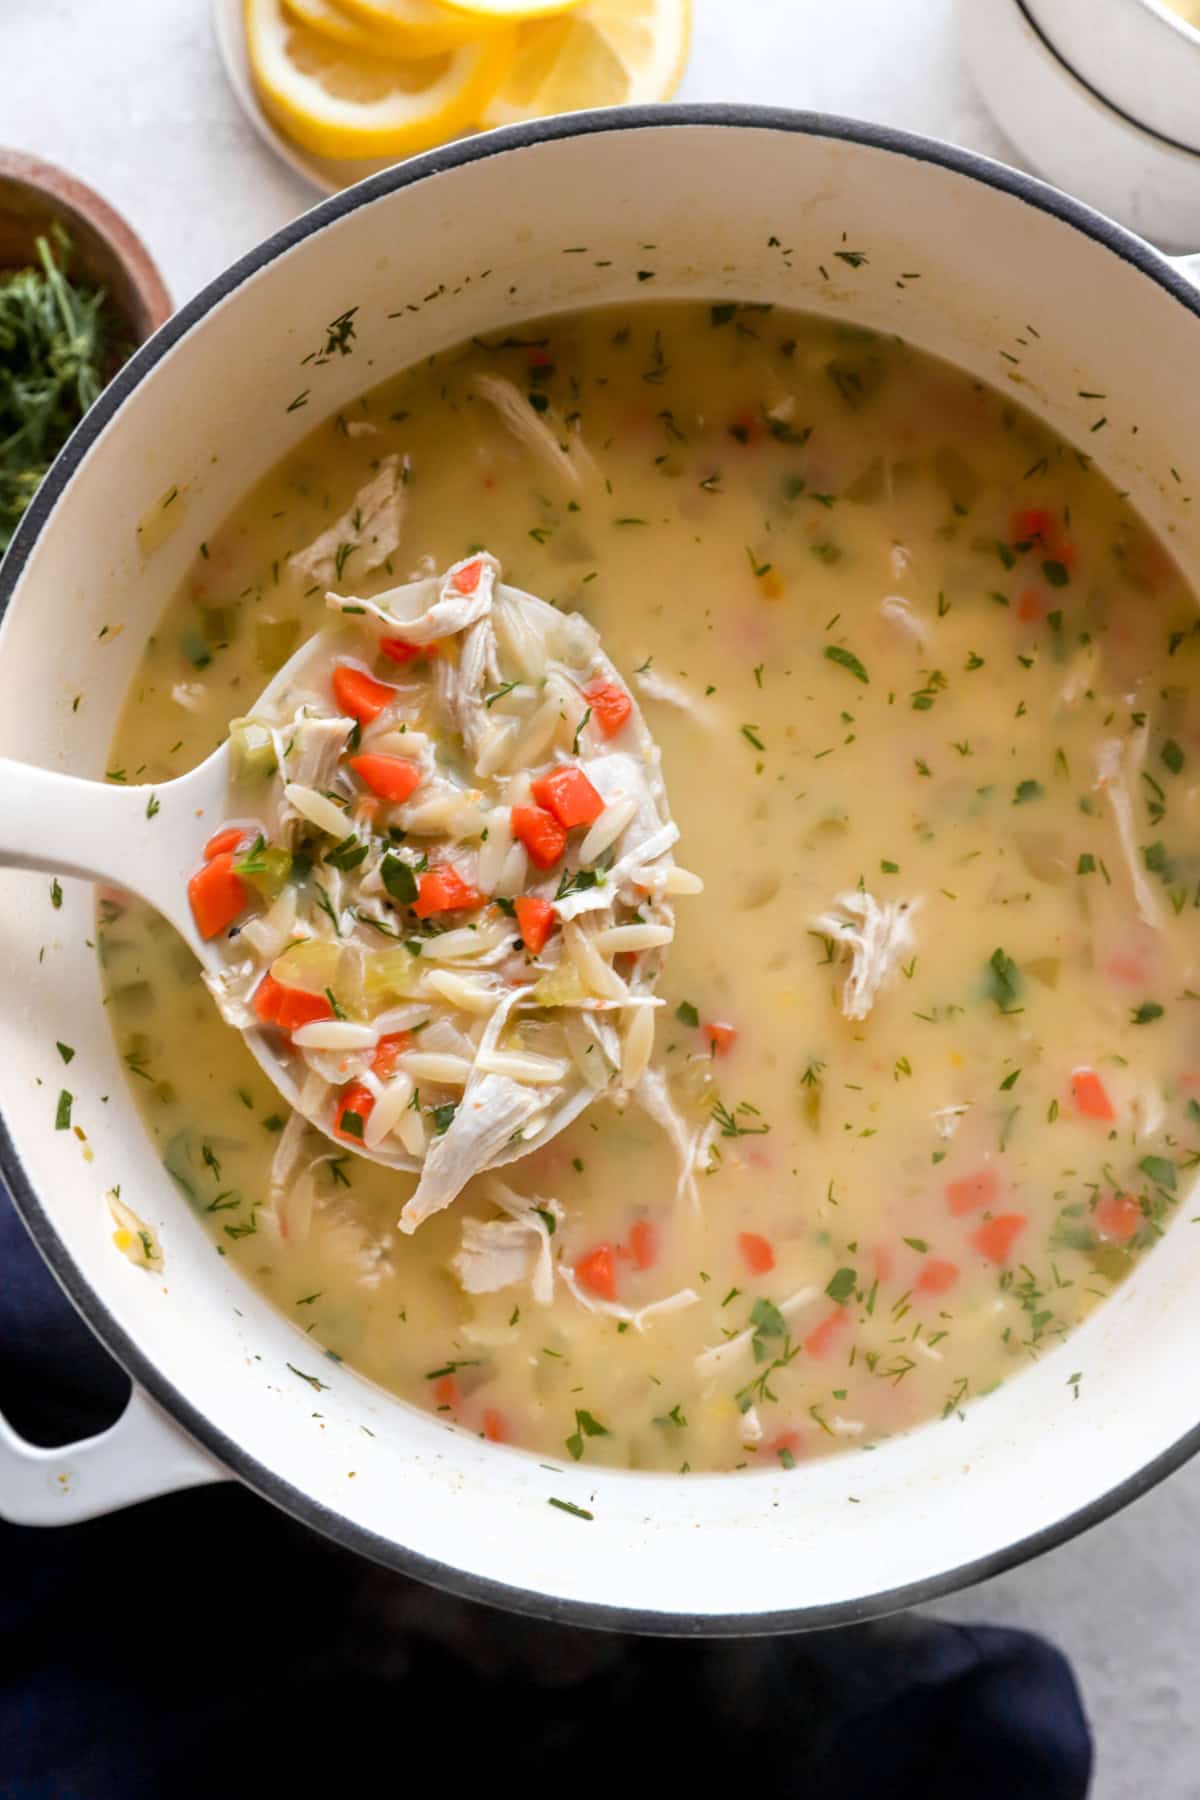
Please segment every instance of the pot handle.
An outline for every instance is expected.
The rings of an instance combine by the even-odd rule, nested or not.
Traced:
[[[108,1513],[156,1496],[231,1477],[230,1472],[208,1455],[135,1386],[124,1412],[114,1425],[99,1435],[66,1446],[47,1448],[32,1445],[13,1431],[0,1414],[0,1517],[10,1523],[28,1526],[64,1526]]]

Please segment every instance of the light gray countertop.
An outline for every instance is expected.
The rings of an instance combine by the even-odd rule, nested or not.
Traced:
[[[6,69],[11,73],[0,108],[0,142],[57,161],[100,189],[145,238],[178,305],[234,258],[317,198],[254,136],[226,84],[213,39],[208,0],[40,0],[5,8]],[[1086,1537],[934,1609],[942,1617],[1024,1625],[1041,1631],[1069,1652],[1082,1684],[1099,1747],[1095,1800],[1194,1800],[1200,1792],[1200,1722],[1191,1701],[1200,1673],[1200,1533],[1192,1534],[1192,1506],[1200,1513],[1200,1463]],[[695,41],[681,99],[757,101],[855,115],[948,139],[1010,162],[1018,159],[975,95],[956,51],[953,0],[695,0]]]

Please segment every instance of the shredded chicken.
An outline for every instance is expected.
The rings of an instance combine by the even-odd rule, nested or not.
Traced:
[[[651,668],[637,670],[635,676],[639,689],[646,697],[688,713],[700,723],[712,729],[718,721],[716,710],[702,698],[694,694],[682,684],[662,676]]]
[[[756,1445],[761,1442],[764,1434],[760,1419],[756,1407],[750,1405],[743,1414],[742,1431],[743,1441],[750,1445]]]
[[[377,473],[359,489],[347,511],[316,538],[312,544],[290,557],[290,566],[305,580],[327,586],[349,574],[355,580],[383,565],[399,546],[405,509],[402,461],[395,453],[382,459]]]
[[[812,920],[814,929],[849,947],[853,962],[843,990],[842,1011],[848,1020],[862,1020],[868,1016],[883,984],[914,943],[911,921],[921,901],[879,902],[867,892],[854,891],[838,896],[834,904],[837,909]]]
[[[498,1159],[506,1147],[521,1139],[534,1114],[544,1112],[559,1097],[559,1090],[528,1087],[506,1076],[474,1069],[468,1080],[460,1103],[446,1132],[435,1138],[427,1153],[416,1190],[402,1210],[399,1221],[400,1229],[410,1234],[432,1214],[450,1205],[472,1176]],[[480,1054],[495,1050],[510,1013],[525,996],[519,987],[505,996],[489,1018],[479,1045]]]
[[[299,1111],[293,1110],[277,1143],[270,1168],[267,1203],[258,1216],[293,1243],[302,1243],[307,1236],[314,1204],[312,1178],[317,1168],[332,1161],[336,1154],[311,1127],[307,1118]]]
[[[1095,785],[1103,791],[1110,805],[1139,916],[1146,925],[1161,930],[1162,918],[1157,898],[1147,879],[1139,857],[1134,823],[1131,783],[1136,777],[1144,758],[1148,736],[1148,725],[1144,725],[1126,741],[1116,738],[1104,740],[1098,745],[1096,754],[1097,780]]]
[[[698,1211],[699,1205],[696,1176],[707,1135],[707,1128],[690,1135],[670,1097],[666,1080],[660,1070],[650,1066],[632,1091],[633,1097],[647,1114],[663,1129],[675,1152],[679,1167],[676,1189],[676,1202],[686,1197]]]
[[[541,460],[545,467],[576,489],[595,474],[595,465],[581,438],[567,427],[560,414],[551,406],[539,414],[531,405],[527,395],[505,378],[488,374],[475,376],[472,386],[474,392],[496,409],[505,424],[525,447]]]
[[[904,596],[888,595],[881,601],[880,612],[884,618],[900,627],[922,648],[927,643],[929,634],[926,624],[913,609],[911,604]]]
[[[635,1310],[587,1293],[581,1286],[573,1270],[560,1260],[558,1271],[568,1289],[579,1304],[592,1313],[600,1313],[631,1324],[641,1334],[654,1319],[689,1307],[698,1301],[699,1295],[690,1288],[684,1288],[662,1299]]]
[[[547,1216],[559,1225],[565,1216],[558,1200],[521,1196],[499,1181],[489,1183],[487,1197],[508,1216],[486,1222],[470,1216],[463,1221],[461,1249],[450,1261],[465,1292],[473,1294],[492,1293],[530,1280],[534,1300],[541,1306],[551,1305],[554,1295],[554,1264]]]
[[[969,1104],[956,1104],[937,1109],[930,1114],[937,1135],[947,1141],[953,1137],[966,1114],[970,1109]]]

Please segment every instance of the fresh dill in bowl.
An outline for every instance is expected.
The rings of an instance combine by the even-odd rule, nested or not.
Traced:
[[[0,272],[0,554],[4,551],[48,467],[67,438],[130,350],[121,340],[120,323],[103,288],[67,276],[72,246],[66,232],[57,224],[36,240],[37,264]]]

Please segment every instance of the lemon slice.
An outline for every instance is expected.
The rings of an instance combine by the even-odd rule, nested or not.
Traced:
[[[478,21],[489,19],[522,22],[574,10],[583,0],[437,0],[438,6]]]
[[[283,9],[282,0],[245,0],[247,51],[257,95],[265,111],[294,142],[317,155],[337,159],[403,156],[442,142],[475,122],[511,65],[515,40],[512,31],[490,31],[474,42],[439,57],[408,61],[365,54],[340,44],[295,21]]]
[[[691,19],[690,0],[585,0],[568,14],[522,25],[513,64],[478,119],[483,128],[491,128],[540,116],[602,106],[654,102],[670,97],[681,77],[689,48]]]
[[[287,14],[319,34],[365,54],[414,58],[442,54],[480,36],[487,22],[456,15],[429,0],[335,0],[283,0]]]

